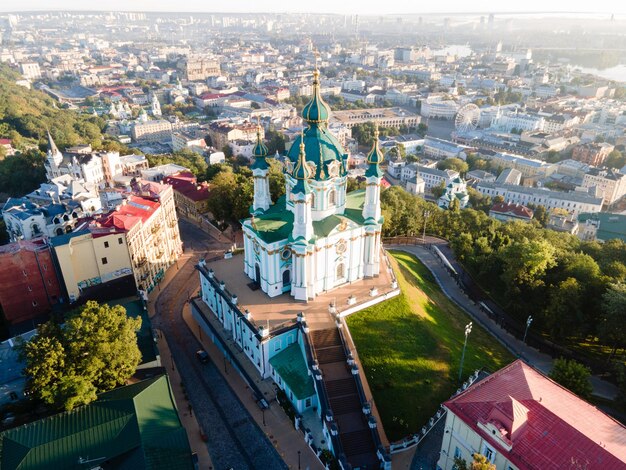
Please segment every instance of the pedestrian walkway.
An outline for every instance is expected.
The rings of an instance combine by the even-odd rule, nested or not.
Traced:
[[[393,249],[407,252],[416,256],[431,272],[444,293],[470,316],[495,337],[513,354],[521,358],[545,374],[549,374],[552,368],[553,358],[529,346],[498,325],[481,309],[469,298],[434,253],[424,246],[418,245],[388,245],[386,249]],[[617,387],[610,383],[596,376],[592,376],[591,381],[594,390],[593,394],[602,398],[613,400],[617,394]]]
[[[267,436],[290,469],[309,469],[321,470],[325,468],[310,448],[305,442],[302,434],[295,429],[294,425],[275,400],[275,393],[271,379],[261,380],[259,376],[255,383],[259,387],[270,407],[264,411],[260,408],[249,386],[227,361],[220,349],[207,337],[193,317],[188,303],[183,310],[183,318],[193,333],[209,355],[212,361],[221,368],[224,364],[224,371],[223,376],[260,428]],[[248,362],[247,358],[240,363],[245,367]]]

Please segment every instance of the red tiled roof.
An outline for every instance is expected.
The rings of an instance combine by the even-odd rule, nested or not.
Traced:
[[[385,178],[382,178],[381,181],[381,187],[385,189],[386,189],[392,186],[391,185]]]
[[[129,230],[141,221],[145,223],[161,205],[157,202],[136,196],[131,196],[126,201],[115,210],[105,215],[96,221],[101,227],[115,227],[125,231]]]
[[[626,469],[626,427],[518,359],[508,366],[472,386],[444,404],[452,412],[521,470],[530,469],[553,470],[571,468],[602,469]],[[512,446],[508,451],[494,436],[481,427],[490,423],[501,432],[504,440]]]
[[[511,215],[522,218],[532,219],[534,215],[534,212],[526,206],[518,204],[503,202],[494,204],[490,210],[491,211],[507,215]]]
[[[184,171],[164,178],[163,182],[171,185],[174,190],[182,194],[186,197],[196,202],[205,200],[209,198],[210,188],[207,183],[202,183],[198,184],[195,176],[189,172]]]
[[[4,138],[0,138],[0,145],[11,145],[12,142],[11,139]]]
[[[226,94],[214,93],[207,92],[199,96],[199,99],[203,100],[207,100],[216,99],[227,96]]]

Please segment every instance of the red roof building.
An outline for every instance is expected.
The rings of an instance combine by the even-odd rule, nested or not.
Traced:
[[[504,222],[511,220],[531,221],[534,215],[534,212],[526,206],[519,204],[504,202],[493,204],[488,216]]]
[[[438,468],[449,470],[453,468],[455,456],[471,462],[473,453],[482,453],[501,470],[560,470],[564,469],[607,470],[626,469],[626,427],[518,359],[517,361],[475,384],[443,404],[447,412],[444,434]]]
[[[171,185],[174,191],[174,197],[177,211],[181,216],[198,221],[200,221],[202,215],[208,213],[208,202],[210,198],[210,186],[207,182],[198,183],[196,178],[191,172],[183,171],[176,174],[164,178],[163,183]]]
[[[11,325],[40,317],[50,312],[53,306],[59,302],[62,295],[60,284],[56,272],[50,247],[44,239],[35,239],[26,241],[20,241],[6,245],[0,247],[0,300],[6,321]]]

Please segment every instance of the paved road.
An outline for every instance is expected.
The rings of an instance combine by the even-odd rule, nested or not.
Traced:
[[[212,241],[199,229],[191,224],[181,221],[181,235],[187,248],[186,254],[193,254],[178,270],[175,276],[160,293],[154,305],[153,326],[161,330],[166,337],[174,360],[183,381],[198,421],[208,438],[207,447],[215,469],[287,469],[287,467],[265,435],[256,424],[244,406],[224,379],[214,363],[202,365],[195,359],[195,351],[202,348],[182,318],[182,309],[189,296],[199,289],[199,278],[194,266],[200,256],[216,254],[220,251],[224,251],[224,247]]]
[[[477,321],[515,355],[520,357],[547,375],[552,369],[553,358],[530,347],[501,327],[471,301],[466,295],[439,260],[435,257],[433,253],[423,246],[401,245],[390,245],[385,247],[406,251],[418,257],[432,273],[445,294],[454,302],[469,314],[473,319]],[[617,393],[617,387],[610,383],[596,376],[592,376],[590,380],[594,390],[594,395],[613,400]],[[454,264],[455,260],[449,260]]]

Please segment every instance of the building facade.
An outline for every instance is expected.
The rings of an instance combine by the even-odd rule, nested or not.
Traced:
[[[572,159],[592,166],[602,166],[607,157],[614,149],[613,145],[606,143],[589,143],[577,146],[573,150],[572,155]]]

